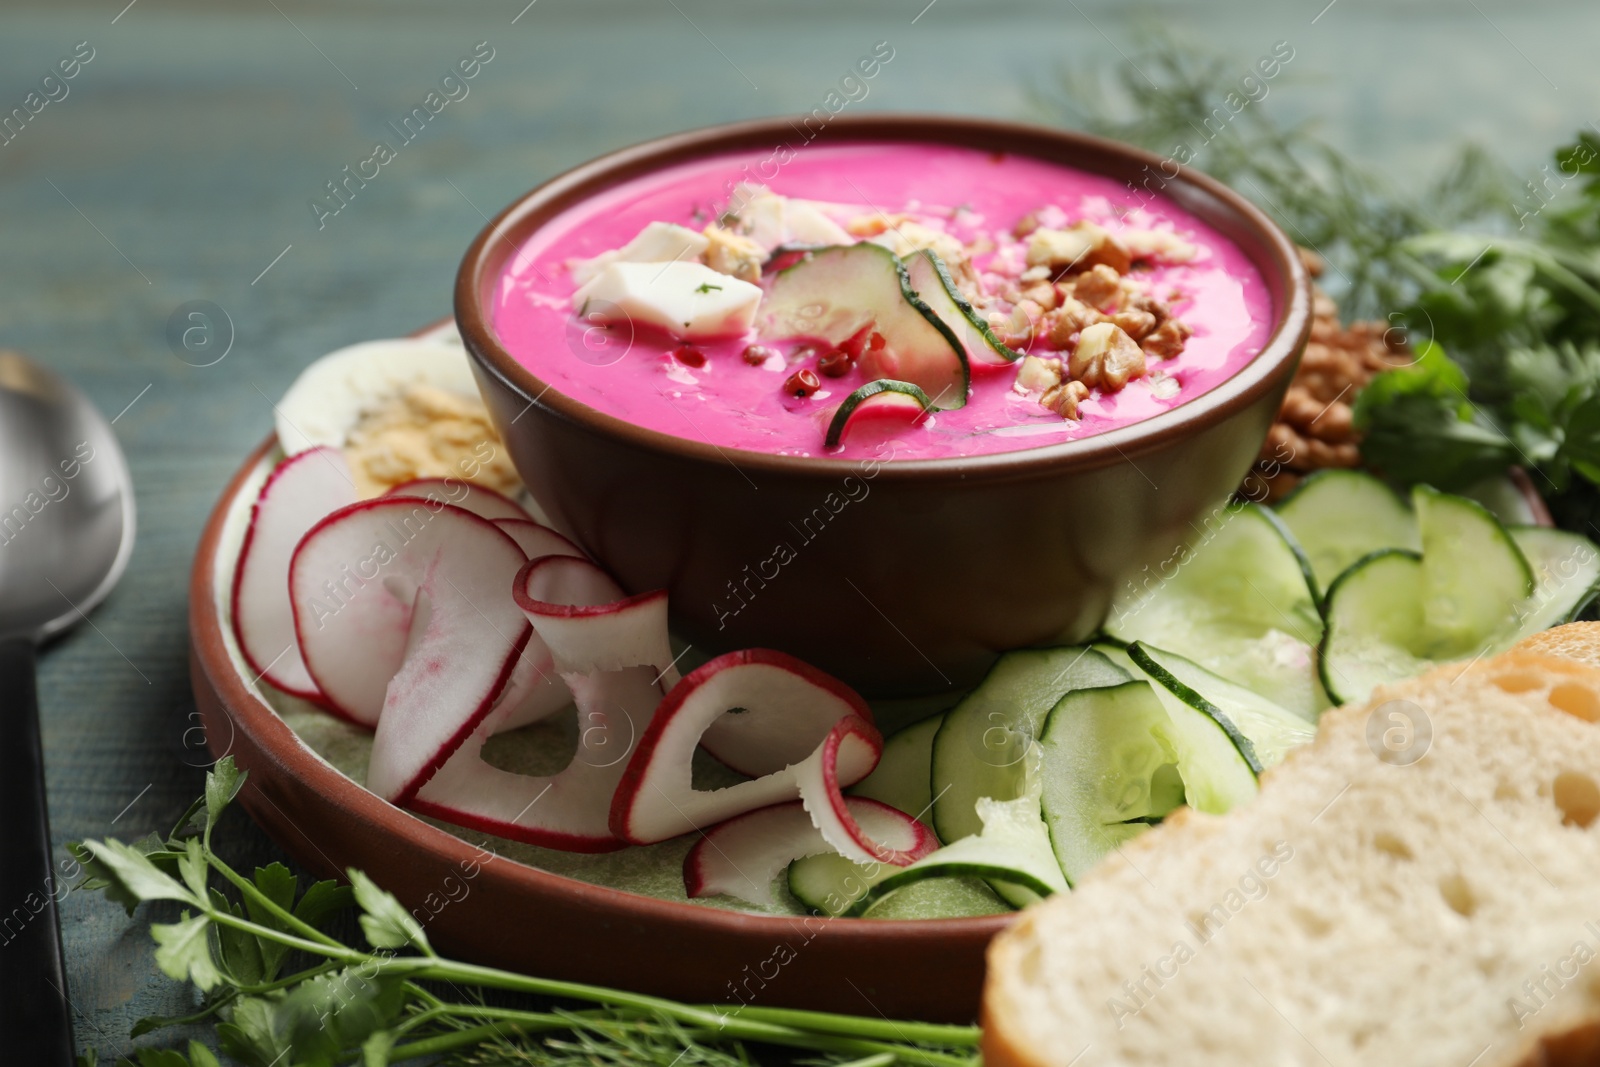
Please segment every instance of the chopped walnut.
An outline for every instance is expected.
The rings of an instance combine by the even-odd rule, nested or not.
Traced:
[[[1108,392],[1120,390],[1131,379],[1143,375],[1145,371],[1145,353],[1127,333],[1110,321],[1092,325],[1083,330],[1070,357],[1069,368],[1072,377],[1091,387],[1098,387]]]
[[[1198,255],[1199,248],[1170,231],[1144,230],[1128,230],[1119,235],[1134,260],[1148,260],[1169,264],[1178,264],[1190,262]]]
[[[1041,405],[1067,419],[1076,420],[1081,417],[1078,410],[1080,402],[1089,396],[1090,390],[1085,384],[1079,381],[1067,381],[1047,390],[1041,398]]]
[[[1182,352],[1188,339],[1192,334],[1192,329],[1177,319],[1168,318],[1142,339],[1144,350],[1157,358],[1166,359],[1174,358]]]
[[[1037,214],[1030,212],[1019,219],[1012,229],[1013,236],[1020,240],[1027,237],[1040,228],[1040,224]]]
[[[1045,311],[1053,310],[1058,305],[1059,297],[1057,287],[1048,282],[1040,282],[1024,290],[1021,295],[1026,299],[1038,305]]]
[[[1015,387],[1023,393],[1043,393],[1061,384],[1062,376],[1062,364],[1059,358],[1042,358],[1029,355],[1023,358],[1019,366],[1016,378]]]
[[[741,234],[712,224],[705,227],[704,232],[710,243],[702,256],[703,263],[712,269],[750,283],[758,283],[766,254],[764,248],[754,240]]]
[[[1060,350],[1070,348],[1073,338],[1085,328],[1103,319],[1099,312],[1069,295],[1064,295],[1059,307],[1047,316],[1043,324],[1051,347]]]
[[[1026,284],[1051,279],[1053,274],[1049,266],[1036,266],[1025,269],[1018,277],[1019,282]]]
[[[1136,341],[1141,341],[1156,328],[1156,317],[1148,311],[1129,309],[1118,312],[1110,317],[1111,321]]]
[[[1119,273],[1107,265],[1100,264],[1081,275],[1072,283],[1072,295],[1078,300],[1094,308],[1106,311],[1116,311],[1121,305],[1124,294]]]
[[[1106,265],[1118,273],[1125,273],[1131,267],[1131,257],[1127,248],[1117,237],[1095,223],[1083,220],[1064,230],[1037,229],[1028,236],[1026,256],[1029,266],[1046,265],[1057,271],[1084,271],[1099,265]]]

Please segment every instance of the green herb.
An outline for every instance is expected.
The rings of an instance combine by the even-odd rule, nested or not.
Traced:
[[[1237,66],[1157,38],[1113,73],[1074,71],[1035,97],[1045,112],[1166,155],[1181,144],[1196,150],[1192,163],[1254,200],[1298,242],[1323,254],[1330,271],[1321,280],[1352,318],[1379,318],[1406,329],[1418,353],[1415,365],[1382,373],[1356,401],[1364,462],[1401,484],[1424,482],[1457,491],[1514,467],[1527,468],[1561,526],[1585,533],[1600,533],[1600,139],[1586,129],[1530,181],[1518,182],[1482,151],[1467,145],[1442,176],[1415,195],[1401,193],[1315,136],[1308,128],[1275,125],[1263,98],[1218,121],[1218,109],[1240,78]]]
[[[214,1024],[218,1051],[252,1067],[380,1067],[432,1057],[431,1062],[582,1067],[742,1067],[753,1062],[746,1043],[788,1047],[820,1055],[820,1064],[881,1067],[896,1063],[934,1067],[976,1067],[977,1028],[751,1006],[697,1005],[577,983],[543,979],[443,958],[433,950],[423,929],[398,901],[357,870],[348,871],[349,887],[322,880],[304,888],[281,863],[257,869],[248,877],[234,870],[211,846],[216,822],[244,785],[245,775],[226,757],[207,775],[206,790],[168,835],[128,844],[115,840],[87,841],[70,846],[88,873],[83,887],[98,889],[132,913],[142,903],[171,902],[180,908],[177,921],[152,923],[157,963],[166,975],[194,986],[202,996],[198,1010],[183,1017],[142,1019],[131,1031],[138,1038],[174,1025]],[[139,1067],[218,1067],[217,1051],[192,1040],[184,1048],[142,1049],[131,1062]],[[347,945],[322,931],[323,924],[354,904],[368,948]],[[541,998],[534,1007],[495,1007],[483,998],[490,991]],[[91,1050],[79,1059],[81,1067],[95,1067],[99,1054]],[[550,999],[589,1006],[577,1010],[548,1006]]]
[[[714,290],[721,291],[723,286],[710,283],[703,283],[694,290],[698,293],[705,294]]]

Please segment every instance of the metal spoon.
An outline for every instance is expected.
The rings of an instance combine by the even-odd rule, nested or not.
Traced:
[[[109,592],[124,570],[133,547],[135,524],[131,476],[109,424],[81,393],[58,376],[17,353],[0,350],[0,940],[0,1031],[9,1047],[8,1061],[46,1067],[72,1067],[74,1051],[56,906],[66,889],[64,873],[53,868],[35,683],[35,654],[40,643],[76,623]]]

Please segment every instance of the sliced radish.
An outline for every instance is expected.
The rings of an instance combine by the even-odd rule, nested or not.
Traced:
[[[532,521],[530,513],[514,501],[498,492],[455,477],[416,479],[393,487],[383,494],[384,497],[410,497],[448,504],[461,508],[486,519],[514,519]]]
[[[842,718],[813,753],[789,771],[805,807],[821,836],[844,857],[858,863],[882,862],[897,866],[909,865],[921,856],[898,849],[891,843],[876,840],[868,829],[858,822],[841,790],[860,778],[849,778],[860,765],[862,751],[872,751],[866,773],[875,766],[882,749],[882,737],[875,728],[859,719]]]
[[[760,649],[730,653],[712,660],[685,677],[662,702],[629,763],[611,807],[611,828],[616,835],[638,844],[656,842],[711,825],[744,812],[801,797],[801,774],[813,784],[811,791],[853,784],[872,771],[883,743],[863,700],[835,679],[784,653]],[[796,764],[754,779],[712,791],[695,790],[692,784],[692,754],[709,727],[731,709],[761,707],[759,714],[773,722],[786,714],[816,725],[830,719],[832,727],[817,730],[812,739],[812,752]],[[858,834],[839,829],[843,821],[833,811],[833,805],[813,800],[813,817],[825,810],[818,824],[837,849],[855,847]]]
[[[658,665],[668,686],[676,683],[667,625],[667,595],[661,590],[627,598],[606,573],[587,559],[564,556],[547,556],[529,561],[517,575],[513,587],[514,599],[549,649],[561,673],[589,673],[649,664]]]
[[[690,898],[724,895],[768,907],[777,903],[771,884],[796,859],[835,851],[823,836],[800,801],[791,801],[751,811],[710,828],[688,853],[684,863],[684,886]],[[855,822],[895,855],[913,857],[896,866],[906,865],[938,848],[938,840],[922,823],[890,806],[867,798],[852,797],[844,800]]]
[[[253,507],[232,586],[233,627],[242,652],[253,673],[288,694],[319,702],[323,697],[305,666],[296,637],[293,608],[288,591],[289,563],[300,540],[324,516],[358,499],[353,479],[343,454],[336,448],[316,447],[286,459],[271,473]]]
[[[496,674],[515,665],[491,649],[523,647],[532,634],[504,590],[525,559],[514,541],[491,523],[452,505],[396,496],[365,501],[340,509],[319,522],[301,541],[292,558],[288,581],[298,640],[308,670],[334,712],[357,723],[378,726],[391,684],[404,666],[419,591],[427,591],[421,602],[432,614],[428,626],[461,624],[462,664],[442,659],[437,665],[438,678],[454,680],[456,666],[473,666]],[[449,717],[462,700],[450,690],[438,714]],[[506,679],[502,677],[482,699],[498,696]],[[469,638],[483,637],[482,650],[471,649]]]
[[[569,705],[573,698],[570,690],[556,670],[553,660],[541,639],[534,632],[520,654],[504,690],[495,703],[495,733],[513,730],[545,719]]]
[[[779,694],[725,711],[705,731],[699,742],[701,748],[729,768],[748,777],[759,778],[799,763],[809,757],[840,718],[840,708],[836,702],[812,699],[803,689],[784,694],[789,699],[781,699]]]
[[[825,447],[834,448],[851,436],[873,427],[894,429],[919,422],[937,409],[922,388],[910,383],[892,379],[878,379],[869,382],[854,391],[841,402],[831,420],[825,438]]]
[[[608,828],[611,802],[639,736],[645,732],[660,702],[666,652],[665,615],[652,616],[660,633],[654,641],[639,641],[635,632],[642,626],[637,598],[626,598],[612,580],[590,562],[564,557],[551,557],[525,565],[515,584],[520,599],[536,608],[528,617],[542,627],[552,619],[569,644],[564,679],[578,708],[579,745],[571,763],[555,775],[539,777],[516,774],[487,765],[480,754],[486,738],[501,725],[490,716],[410,801],[413,810],[461,825],[549,848],[586,852],[610,851],[626,844]],[[627,649],[644,658],[621,663]],[[532,587],[542,599],[528,600],[524,587]]]
[[[557,555],[587,558],[585,553],[568,539],[541,523],[525,518],[491,518],[493,522],[516,541],[529,559],[535,559],[548,555]]]

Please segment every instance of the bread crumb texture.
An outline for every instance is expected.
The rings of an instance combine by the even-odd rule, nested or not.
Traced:
[[[1328,712],[1315,740],[1265,777],[1259,798],[1223,818],[1185,811],[1110,857],[1080,888],[1030,910],[992,946],[985,1002],[985,1057],[989,1067],[1098,1067],[1111,1064],[1430,1065],[1453,1067],[1600,1062],[1600,771],[1600,671],[1536,652],[1516,651],[1464,669],[1459,663],[1378,691],[1370,703]],[[1389,758],[1391,731],[1422,757],[1403,766]],[[1593,631],[1566,643],[1593,651],[1600,639]]]

